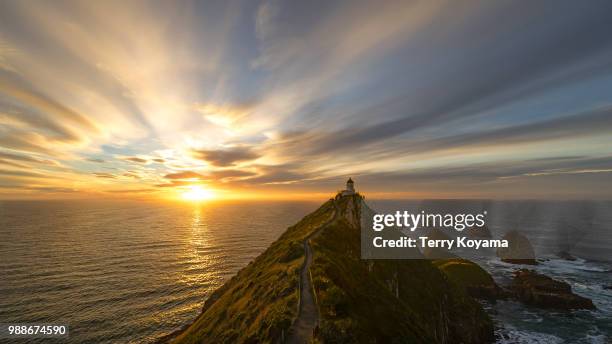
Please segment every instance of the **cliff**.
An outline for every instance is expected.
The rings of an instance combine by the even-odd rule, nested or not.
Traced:
[[[449,279],[458,286],[462,287],[470,295],[476,298],[492,300],[505,298],[509,295],[499,287],[488,272],[475,263],[465,259],[459,258],[453,258],[451,259],[442,259],[433,261],[433,264],[439,269],[446,274]]]
[[[209,297],[197,319],[170,339],[174,343],[267,343],[298,342],[297,325],[304,315],[308,300],[299,299],[305,292],[313,296],[316,322],[308,336],[322,343],[369,343],[373,342],[440,343],[480,343],[493,341],[493,324],[477,302],[428,260],[360,260],[360,217],[363,200],[359,195],[339,197],[328,201],[315,211],[290,228],[263,253]],[[305,284],[303,278],[308,278],[311,283]]]

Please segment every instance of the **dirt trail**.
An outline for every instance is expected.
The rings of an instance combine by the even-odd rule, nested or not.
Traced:
[[[286,343],[293,344],[302,344],[311,342],[313,331],[317,325],[319,320],[318,311],[313,294],[314,292],[310,281],[309,270],[312,263],[313,257],[312,249],[310,245],[309,240],[317,236],[325,228],[337,219],[339,212],[334,202],[334,213],[331,219],[326,222],[317,230],[308,236],[303,242],[305,255],[305,262],[300,272],[300,281],[301,285],[300,294],[300,310],[297,319],[290,329]]]

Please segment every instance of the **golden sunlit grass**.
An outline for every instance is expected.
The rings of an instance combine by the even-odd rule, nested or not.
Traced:
[[[211,190],[205,189],[198,185],[191,185],[187,190],[183,192],[181,196],[183,200],[191,201],[195,201],[195,202],[199,201],[210,200],[215,198],[215,193]]]

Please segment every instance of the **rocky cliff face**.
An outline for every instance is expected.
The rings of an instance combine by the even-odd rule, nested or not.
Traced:
[[[564,282],[555,280],[547,276],[539,274],[534,271],[525,269],[522,269],[515,272],[513,281],[511,288],[517,298],[524,303],[545,308],[552,308],[568,310],[571,309],[596,309],[591,300],[580,296],[573,293],[570,285]]]
[[[303,240],[311,234],[320,231],[311,241],[313,260],[310,270],[320,316],[319,327],[312,333],[315,340],[326,343],[485,343],[493,340],[493,324],[478,303],[428,260],[386,260],[366,261],[360,259],[360,215],[362,199],[358,194],[331,200],[290,228],[262,254],[209,297],[200,316],[191,324],[170,339],[177,343],[283,343],[297,314],[299,287],[299,271],[304,259]],[[331,224],[327,221],[340,213]]]
[[[350,215],[326,229],[313,240],[314,260],[312,271],[315,290],[320,301],[321,321],[318,337],[322,342],[369,343],[373,342],[384,343],[400,342],[415,343],[485,343],[493,340],[493,324],[479,304],[428,260],[361,260],[360,253],[359,223]],[[360,214],[361,199],[359,195],[341,198],[336,202],[344,214]]]

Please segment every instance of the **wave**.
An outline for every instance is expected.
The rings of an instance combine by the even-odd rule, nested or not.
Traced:
[[[542,266],[551,268],[556,269],[572,271],[579,270],[590,272],[601,272],[603,273],[612,271],[609,267],[580,258],[572,261],[559,258],[551,258],[543,261]]]
[[[607,340],[606,336],[603,334],[587,334],[585,337],[585,343],[598,344],[604,344],[609,343]]]
[[[559,344],[565,342],[562,338],[549,334],[531,331],[519,330],[512,328],[506,329],[501,329],[497,331],[496,336],[496,343],[501,344]]]

